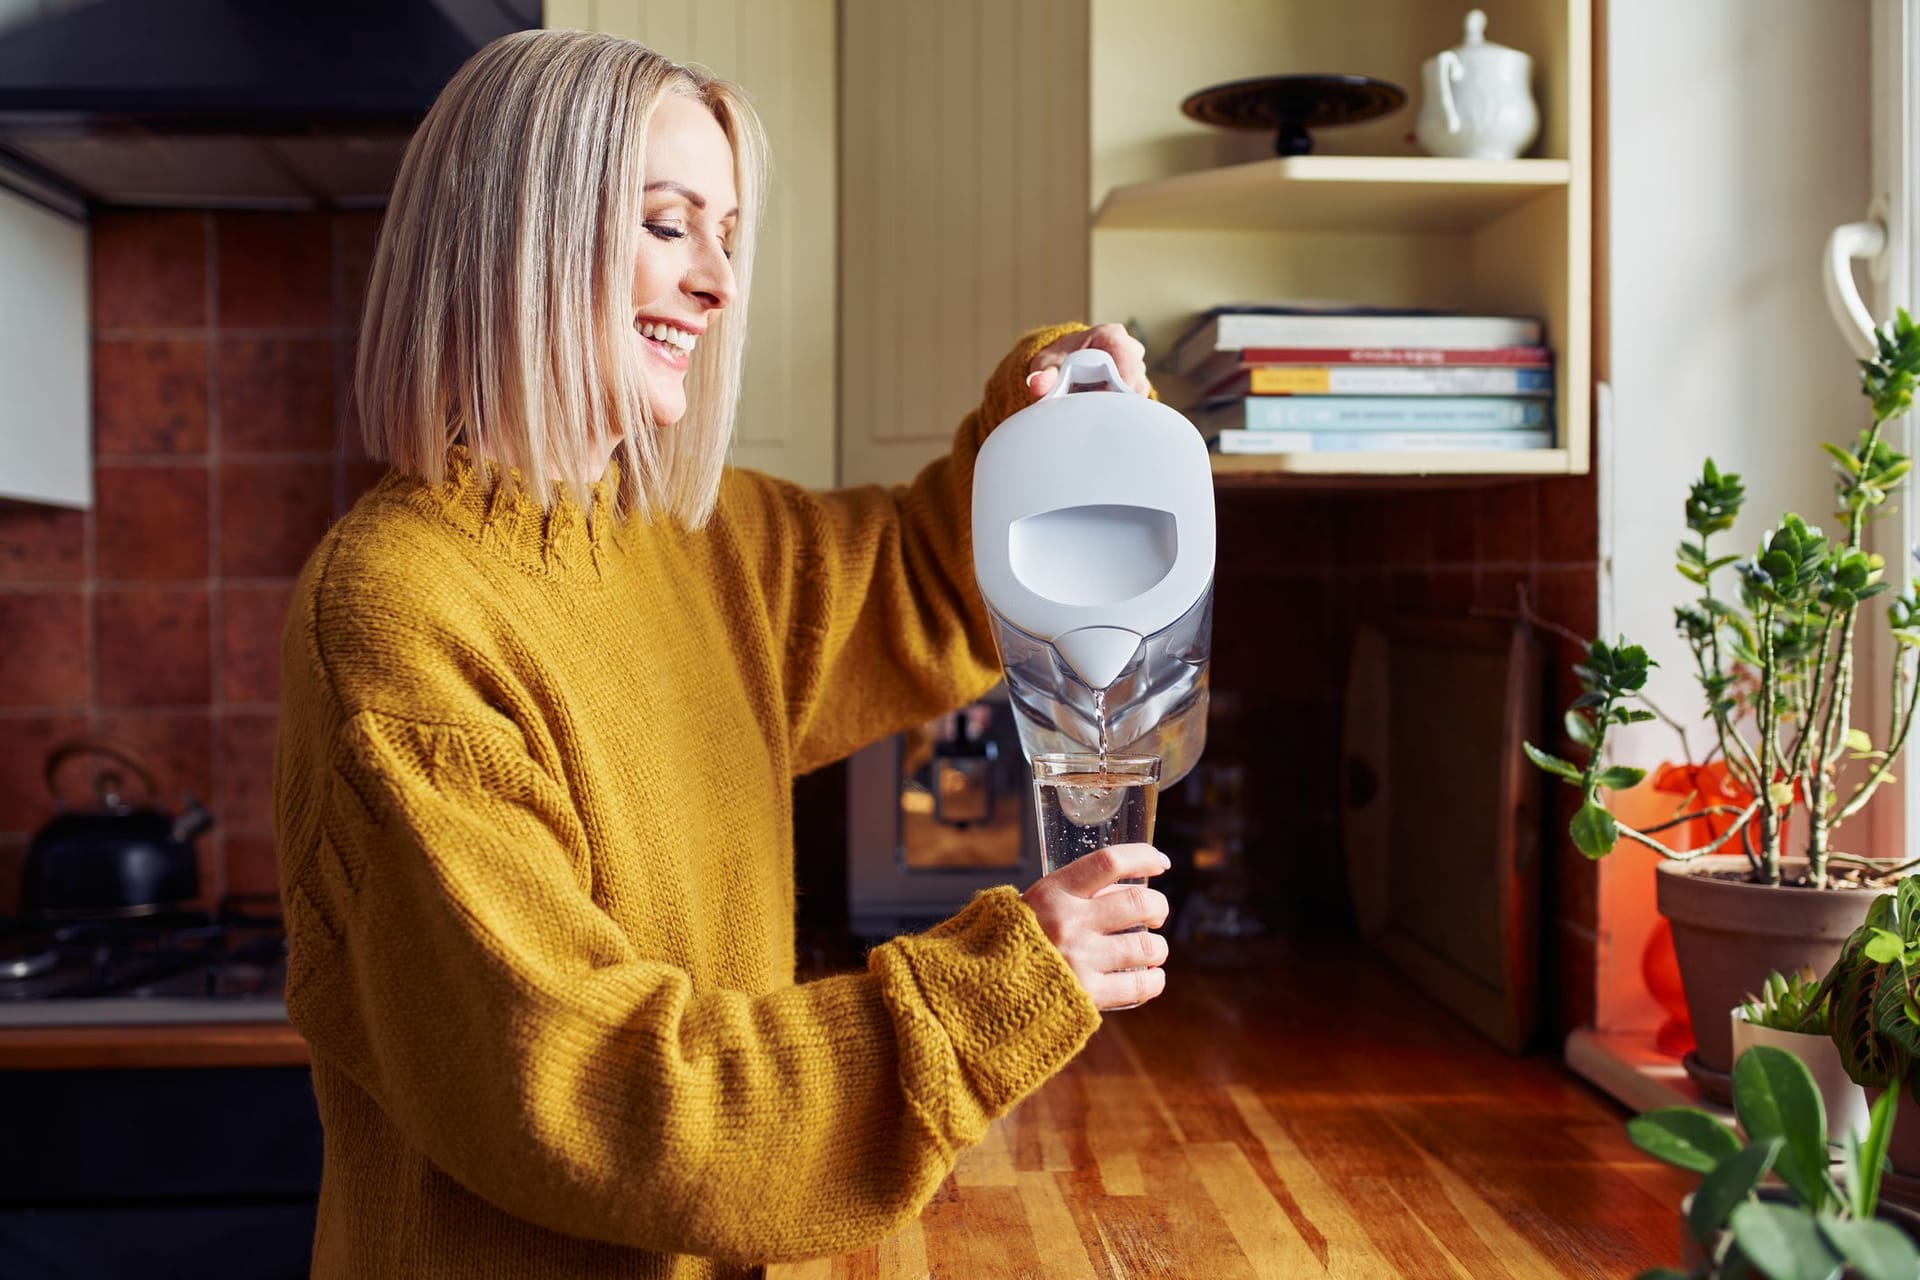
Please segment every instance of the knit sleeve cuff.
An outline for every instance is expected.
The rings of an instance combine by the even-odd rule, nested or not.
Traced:
[[[991,1121],[1035,1089],[1070,1060],[1100,1023],[1099,1011],[1015,889],[1005,886],[978,893],[963,911],[924,934],[897,939],[874,952],[872,963],[901,1032],[901,1081],[913,1105],[951,1146],[977,1141]]]

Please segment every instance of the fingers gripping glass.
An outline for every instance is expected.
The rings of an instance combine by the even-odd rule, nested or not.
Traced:
[[[1134,843],[1151,843],[1157,802],[1157,785],[1161,762],[1158,757],[1062,753],[1038,755],[1032,761],[1041,851],[1047,875],[1082,857],[1109,846]],[[1129,877],[1119,883],[1145,884],[1145,878]],[[1145,931],[1144,923],[1119,932]]]

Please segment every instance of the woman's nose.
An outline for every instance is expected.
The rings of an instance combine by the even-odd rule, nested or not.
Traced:
[[[721,309],[730,304],[735,292],[735,280],[730,261],[717,246],[712,246],[699,255],[687,281],[688,290],[702,299],[710,309]]]

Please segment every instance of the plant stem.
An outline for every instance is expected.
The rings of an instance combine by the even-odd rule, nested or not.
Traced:
[[[1651,848],[1662,856],[1673,861],[1691,861],[1711,854],[1745,829],[1749,820],[1759,806],[1757,801],[1740,812],[1734,824],[1704,847],[1688,850],[1675,850],[1649,835],[1624,824],[1616,823],[1619,834]]]
[[[1780,881],[1779,861],[1780,827],[1779,808],[1773,799],[1772,788],[1779,751],[1776,736],[1776,679],[1773,639],[1773,606],[1763,604],[1756,622],[1761,648],[1761,697],[1758,712],[1759,734],[1759,779],[1754,792],[1760,808],[1761,862],[1761,882],[1776,885]]]
[[[1747,744],[1729,724],[1726,712],[1718,706],[1710,706],[1720,751],[1736,781],[1742,781],[1750,792],[1757,793],[1759,788],[1754,784],[1757,765]],[[1711,571],[1703,571],[1703,601],[1707,603],[1708,633],[1707,648],[1709,652],[1712,676],[1724,679],[1723,665],[1718,644],[1719,618],[1710,606],[1714,599],[1711,583]],[[1711,563],[1707,533],[1703,532],[1698,536],[1702,567]],[[1729,736],[1739,749],[1737,756],[1728,746]],[[1696,649],[1696,664],[1702,663],[1701,653]]]

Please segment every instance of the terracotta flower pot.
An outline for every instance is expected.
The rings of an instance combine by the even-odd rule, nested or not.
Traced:
[[[1849,1129],[1864,1140],[1870,1120],[1867,1094],[1846,1075],[1838,1049],[1828,1035],[1784,1031],[1746,1021],[1740,1009],[1734,1009],[1731,1016],[1730,1029],[1734,1062],[1749,1048],[1763,1043],[1793,1054],[1808,1068],[1822,1099],[1830,1141],[1837,1144]]]
[[[1861,923],[1875,894],[1857,889],[1827,891],[1751,884],[1743,880],[1713,878],[1711,872],[1745,872],[1749,864],[1743,854],[1706,856],[1689,862],[1662,862],[1657,869],[1657,905],[1670,922],[1697,1045],[1688,1068],[1704,1092],[1721,1102],[1730,1100],[1726,1082],[1733,1058],[1728,1012],[1758,990],[1771,971],[1790,972],[1804,966],[1823,976],[1832,965],[1846,937]],[[1783,879],[1805,876],[1807,864],[1803,858],[1782,859]]]

